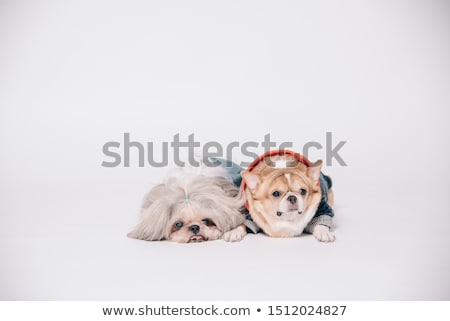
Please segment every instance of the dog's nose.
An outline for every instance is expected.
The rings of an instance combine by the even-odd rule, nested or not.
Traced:
[[[199,233],[200,229],[199,225],[191,225],[189,228],[189,229],[192,233],[197,234]]]
[[[292,195],[288,196],[287,200],[293,205],[294,204],[297,202],[297,197],[295,195]]]

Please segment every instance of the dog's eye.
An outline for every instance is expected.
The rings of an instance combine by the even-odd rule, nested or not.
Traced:
[[[209,219],[203,219],[202,221],[204,225],[209,226],[216,226],[213,220]]]
[[[282,194],[278,191],[275,191],[271,194],[275,197],[278,197]]]
[[[304,188],[300,189],[300,194],[302,195],[306,195],[307,192],[306,189],[302,189]]]
[[[175,223],[174,226],[176,229],[180,229],[183,225],[183,222],[179,221]]]

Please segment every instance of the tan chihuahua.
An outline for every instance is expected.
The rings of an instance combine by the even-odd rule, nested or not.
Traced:
[[[333,242],[335,238],[334,234],[330,232],[332,219],[334,213],[331,207],[333,202],[333,193],[331,189],[331,179],[321,172],[322,160],[312,164],[300,154],[285,150],[267,152],[252,163],[247,170],[241,173],[244,181],[242,185],[247,201],[247,207],[254,222],[268,235],[274,237],[292,237],[301,235],[305,231],[311,233],[321,242]]]

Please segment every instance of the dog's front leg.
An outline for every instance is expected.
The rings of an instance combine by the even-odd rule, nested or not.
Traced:
[[[324,225],[316,225],[313,230],[313,234],[318,241],[323,242],[334,242],[335,240],[335,235],[331,232],[329,227]]]
[[[226,241],[230,242],[241,241],[245,236],[247,234],[246,227],[244,224],[242,224],[237,227],[223,234],[223,239]]]
[[[321,242],[335,242],[335,236],[330,230],[332,219],[329,215],[321,215],[317,217],[314,217],[304,230],[307,232],[312,233],[317,240]]]

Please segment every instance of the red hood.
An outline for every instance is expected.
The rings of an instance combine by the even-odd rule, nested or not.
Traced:
[[[298,161],[302,163],[308,167],[310,167],[312,164],[307,158],[300,154],[289,150],[273,150],[265,153],[261,155],[256,159],[248,166],[247,171],[250,172],[262,161],[267,157],[269,156],[286,155],[290,155],[295,157]],[[246,184],[244,180],[243,180],[241,184],[242,191],[244,191],[246,186]]]

